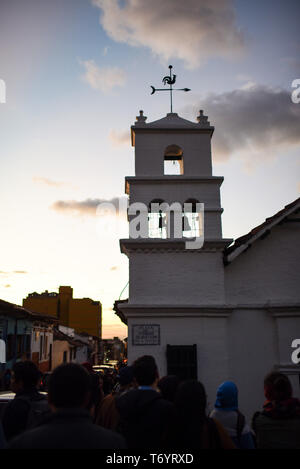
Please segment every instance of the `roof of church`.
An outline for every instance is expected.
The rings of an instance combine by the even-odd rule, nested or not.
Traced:
[[[155,121],[146,124],[147,117],[143,115],[143,111],[140,111],[140,115],[136,119],[135,125],[133,127],[143,128],[160,129],[198,129],[206,129],[213,130],[214,128],[208,120],[207,116],[204,115],[202,110],[197,118],[198,123],[190,121],[181,117],[176,113],[169,113],[164,117]]]
[[[175,128],[173,127],[187,128],[194,127],[199,128],[199,124],[188,120],[181,117],[179,117],[177,113],[168,113],[165,117],[149,123],[148,122],[147,127],[154,128],[163,128],[161,127],[168,128],[170,127]]]
[[[257,239],[262,239],[269,234],[271,229],[281,223],[289,216],[300,210],[300,197],[288,205],[287,205],[281,210],[272,216],[267,218],[263,223],[255,227],[246,234],[236,239],[232,245],[225,249],[224,253],[225,263],[226,265],[232,261],[240,254],[250,247]],[[300,221],[300,219],[298,219],[294,221]]]

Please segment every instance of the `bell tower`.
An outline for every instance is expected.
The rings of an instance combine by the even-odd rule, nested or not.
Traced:
[[[135,176],[125,177],[125,188],[129,198],[129,206],[137,202],[144,204],[148,211],[148,236],[120,240],[121,252],[129,257],[129,301],[118,306],[128,325],[128,363],[144,354],[153,355],[157,362],[161,376],[168,374],[177,374],[183,378],[194,378],[205,380],[209,392],[210,387],[215,390],[221,376],[227,377],[226,319],[230,311],[225,305],[223,251],[233,240],[222,238],[220,191],[223,177],[212,176],[211,141],[214,129],[201,110],[196,122],[189,121],[172,112],[161,119],[148,124],[142,110],[131,128],[131,138],[135,151]],[[163,210],[151,211],[151,205],[155,202],[171,204],[178,203],[183,207],[185,203],[190,203],[190,213],[182,213],[182,237],[177,237],[169,226],[174,219]],[[201,249],[186,248],[186,240],[197,236],[196,231],[204,236],[204,242]],[[198,202],[204,205],[203,217],[199,217],[194,208]],[[220,368],[217,380],[212,376]]]

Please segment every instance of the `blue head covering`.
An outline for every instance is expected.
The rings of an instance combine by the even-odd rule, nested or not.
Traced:
[[[238,391],[237,386],[232,381],[226,381],[220,385],[217,391],[217,396],[215,404],[215,407],[227,411],[234,411],[238,410]]]

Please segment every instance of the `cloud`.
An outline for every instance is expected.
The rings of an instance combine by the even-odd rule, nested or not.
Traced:
[[[124,70],[118,67],[105,67],[99,68],[93,60],[88,60],[86,61],[80,61],[81,65],[85,68],[85,72],[82,76],[83,80],[87,82],[93,89],[98,90],[104,93],[110,92],[116,87],[123,87],[126,82],[126,74]]]
[[[71,214],[78,215],[87,215],[92,216],[101,215],[101,211],[99,211],[99,205],[101,208],[101,204],[108,204],[104,206],[106,209],[105,213],[109,212],[113,215],[117,214],[121,216],[126,213],[127,205],[127,197],[123,197],[117,198],[118,197],[107,200],[108,199],[88,199],[81,201],[74,201],[76,200],[66,201],[60,200],[55,202],[51,207],[53,209],[58,212]]]
[[[280,61],[282,65],[285,69],[287,68],[291,71],[296,73],[298,77],[299,73],[300,67],[300,61],[299,57],[282,57],[280,60]]]
[[[256,160],[274,156],[280,151],[294,145],[300,144],[300,105],[295,105],[291,100],[291,92],[283,89],[276,89],[259,85],[254,86],[220,94],[211,94],[201,100],[198,109],[203,108],[211,123],[216,128],[213,139],[214,155],[215,160],[225,160],[234,154],[249,160],[254,156]]]
[[[130,145],[130,133],[128,130],[122,131],[111,130],[109,133],[108,137],[111,142],[113,146],[117,147],[118,146],[126,145]]]
[[[146,46],[155,54],[165,61],[174,58],[182,59],[188,68],[194,68],[204,63],[209,57],[234,58],[241,55],[245,48],[244,34],[237,26],[234,7],[232,0],[190,0],[186,1],[178,0],[122,0],[93,0],[93,4],[101,9],[100,22],[107,34],[115,41],[127,43],[132,46]]]
[[[47,186],[60,188],[61,187],[70,186],[70,184],[69,183],[54,181],[45,177],[36,177],[36,176],[32,178],[33,182],[40,184],[47,185]]]
[[[2,275],[6,276],[10,274],[28,274],[28,272],[24,270],[16,270],[12,272],[2,271],[0,271],[0,275]]]

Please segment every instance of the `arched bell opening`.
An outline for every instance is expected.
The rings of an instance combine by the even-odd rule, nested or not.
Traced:
[[[166,147],[164,154],[164,175],[183,175],[184,173],[183,160],[183,153],[182,149],[178,146],[173,144]]]
[[[185,201],[183,206],[182,223],[182,231],[183,237],[193,238],[196,237],[200,237],[203,231],[203,212],[198,211],[199,205],[198,207],[199,201],[196,199],[190,198]]]
[[[154,199],[149,203],[148,210],[148,232],[150,238],[154,238],[167,239],[167,216],[163,206],[165,200],[159,199]]]

